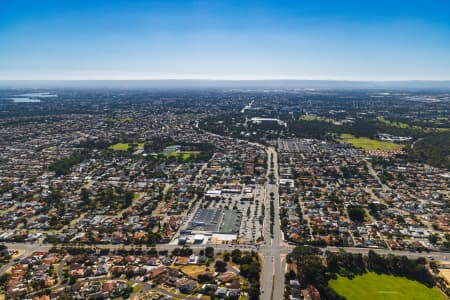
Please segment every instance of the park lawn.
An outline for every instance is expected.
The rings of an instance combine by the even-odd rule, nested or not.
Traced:
[[[126,151],[130,148],[130,144],[128,143],[117,143],[111,146],[108,148],[114,151]],[[144,143],[137,143],[137,149],[143,149],[144,147]]]
[[[180,270],[185,274],[190,277],[196,279],[198,279],[198,275],[205,273],[207,268],[205,265],[186,265],[188,266],[183,266]]]
[[[340,276],[335,280],[329,280],[329,286],[336,291],[339,295],[343,296],[348,300],[356,300],[365,299],[378,300],[376,299],[385,300],[443,300],[447,298],[435,287],[431,289],[416,281],[410,280],[406,278],[383,274],[380,275],[373,272],[369,272],[359,276],[356,276],[352,279]]]
[[[199,152],[201,151],[176,151],[169,153],[165,156],[168,157],[173,157],[177,158],[182,157],[183,160],[186,160],[192,157],[194,157],[201,153]]]
[[[342,134],[338,140],[342,142],[344,142],[351,143],[354,147],[359,148],[366,150],[380,150],[395,151],[399,150],[404,146],[394,143],[375,140],[365,137],[356,137],[350,134]]]

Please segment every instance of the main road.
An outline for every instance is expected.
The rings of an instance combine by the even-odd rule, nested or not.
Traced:
[[[375,248],[349,247],[339,247],[329,246],[327,247],[318,248],[324,252],[328,251],[333,252],[345,251],[351,253],[356,253],[366,254],[371,250],[380,255],[386,255],[390,254],[398,256],[406,256],[410,258],[414,258],[425,257],[434,259],[440,261],[446,261],[450,262],[450,252],[416,252]],[[290,253],[295,247],[294,245],[285,244],[278,246],[273,245],[269,247],[264,245],[259,246],[240,244],[211,244],[207,245],[192,245],[188,246],[196,252],[201,250],[208,246],[214,246],[215,250],[220,251],[231,251],[234,249],[239,249],[242,251],[250,251],[252,250],[262,252],[267,251],[270,249],[283,255]],[[65,245],[63,244],[58,247],[69,247],[91,249],[108,249],[112,251],[123,249],[126,250],[136,249],[149,250],[154,247],[159,251],[170,251],[180,247],[179,245],[167,244],[157,244],[156,246],[136,245],[106,244],[87,244],[85,245],[81,244]],[[24,258],[36,251],[47,251],[55,246],[51,244],[27,243],[1,243],[9,248],[8,249],[22,251],[15,259],[19,259]],[[0,270],[4,270],[4,266],[0,269]]]
[[[287,247],[283,246],[283,233],[281,230],[279,192],[278,185],[279,181],[278,168],[278,158],[277,153],[273,147],[267,147],[267,174],[265,200],[265,207],[266,209],[264,221],[264,243],[260,249],[263,261],[262,267],[261,292],[261,300],[283,299],[284,291],[285,267],[285,259]],[[274,211],[273,228],[273,235],[271,231],[271,219],[270,210],[271,202],[273,202]]]

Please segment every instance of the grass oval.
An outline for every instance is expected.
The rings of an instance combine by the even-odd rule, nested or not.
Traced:
[[[340,276],[335,280],[330,280],[328,285],[332,288],[340,295],[344,296],[348,300],[372,299],[375,300],[379,299],[386,300],[433,300],[448,299],[435,287],[431,289],[416,281],[410,280],[406,278],[383,274],[380,275],[373,272],[370,272],[360,276],[356,276],[352,279]]]

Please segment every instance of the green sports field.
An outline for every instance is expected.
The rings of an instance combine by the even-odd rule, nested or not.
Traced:
[[[167,154],[166,157],[173,157],[177,158],[182,157],[183,160],[186,160],[192,157],[196,157],[199,153],[200,155],[200,151],[175,151],[177,152],[172,152]]]
[[[380,141],[371,139],[366,137],[356,137],[350,134],[342,134],[338,140],[342,142],[351,143],[354,147],[359,148],[366,150],[382,150],[393,151],[400,150],[403,146],[395,143]]]
[[[127,151],[131,146],[131,144],[127,143],[117,143],[115,144],[110,146],[109,149],[116,151]],[[137,149],[143,149],[144,147],[144,143],[138,143],[137,145]]]
[[[435,287],[433,288],[429,288],[419,282],[410,280],[406,278],[383,274],[379,275],[373,272],[370,272],[363,275],[350,279],[340,276],[335,280],[330,280],[328,285],[340,295],[344,296],[348,300],[358,300],[362,299],[381,300],[444,300],[447,298]]]

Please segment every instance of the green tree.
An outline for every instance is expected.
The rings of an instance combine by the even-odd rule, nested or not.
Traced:
[[[358,208],[354,207],[348,209],[348,213],[351,220],[355,222],[364,222],[365,214],[363,209],[362,208]]]
[[[226,271],[227,263],[223,261],[219,260],[218,259],[215,263],[215,268],[216,272],[224,272]]]
[[[206,247],[205,250],[205,256],[211,258],[215,257],[214,256],[214,248],[212,247]]]

